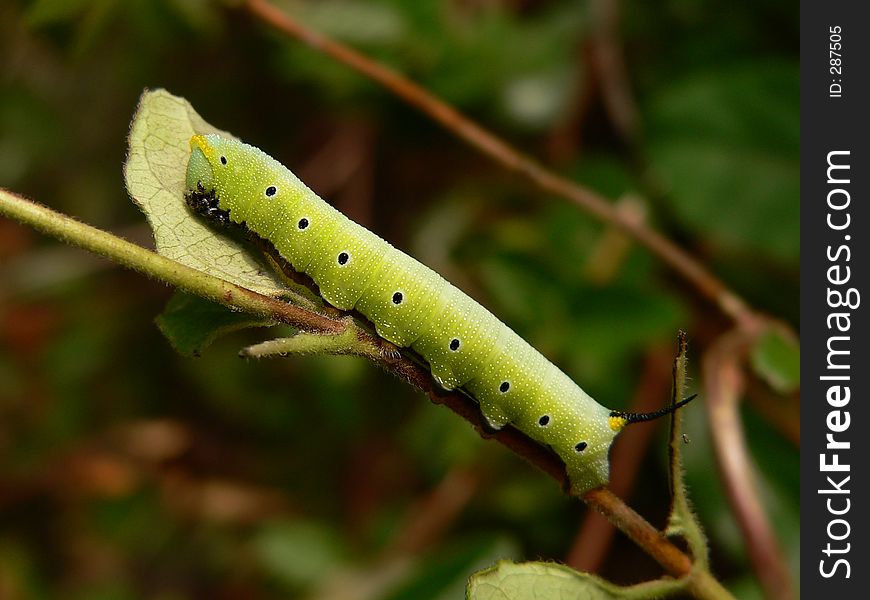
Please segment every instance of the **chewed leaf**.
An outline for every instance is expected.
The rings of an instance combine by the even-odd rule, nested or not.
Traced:
[[[490,568],[476,573],[469,579],[466,591],[466,600],[531,600],[540,598],[594,600],[661,598],[685,588],[683,583],[676,580],[660,580],[629,587],[620,587],[588,573],[581,573],[563,565],[538,562],[517,563],[502,561]]]
[[[230,238],[220,235],[189,212],[183,197],[190,139],[193,134],[214,133],[228,135],[205,122],[187,101],[164,90],[145,90],[131,125],[128,154],[125,169],[125,178],[128,191],[133,200],[145,213],[154,233],[157,249],[160,254],[186,265],[267,295],[278,296],[284,294],[284,287],[272,271],[257,261],[255,254]]]

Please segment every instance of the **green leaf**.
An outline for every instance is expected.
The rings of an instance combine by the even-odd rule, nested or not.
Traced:
[[[212,133],[233,137],[226,132],[218,130],[203,120],[185,99],[171,95],[164,90],[145,90],[131,125],[125,176],[128,191],[134,201],[145,213],[153,230],[158,253],[183,264],[267,295],[278,296],[283,294],[284,288],[276,274],[255,259],[255,255],[233,239],[218,234],[190,213],[183,198],[190,137],[195,134]]]
[[[508,561],[501,561],[491,568],[478,572],[469,579],[466,594],[467,600],[515,600],[560,599],[599,600],[622,599],[659,598],[682,589],[683,584],[674,580],[661,580],[628,587],[620,587],[590,574],[578,572],[563,565],[539,562],[515,563]]]
[[[720,246],[726,251],[771,256],[780,260],[794,260],[799,254],[799,140],[798,67],[791,63],[738,65],[689,77],[671,84],[651,100],[647,107],[649,150],[654,171],[666,187],[671,208],[684,225],[692,229],[695,235]]]
[[[772,328],[758,339],[751,353],[751,363],[757,374],[763,378],[776,390],[782,393],[790,393],[800,388],[800,347],[798,341],[786,337],[779,331]]]
[[[272,321],[257,318],[246,313],[234,312],[223,306],[200,297],[181,292],[177,292],[168,303],[162,314],[156,318],[157,325],[176,351],[185,356],[198,356],[202,350],[222,335],[242,329],[273,325]]]

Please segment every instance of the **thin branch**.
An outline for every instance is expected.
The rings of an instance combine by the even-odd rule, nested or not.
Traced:
[[[641,517],[632,509],[626,505],[607,488],[599,488],[586,493],[584,498],[610,521],[639,545],[644,548],[657,548],[654,557],[669,573],[687,575],[692,567],[691,559],[685,554],[670,543],[664,535]]]
[[[260,294],[186,266],[111,234],[73,219],[0,188],[0,214],[6,215],[63,241],[114,261],[122,265],[184,290],[207,298],[233,309],[246,312],[259,317],[275,319],[306,331],[331,334],[336,334],[344,331],[345,323]]]
[[[445,102],[403,76],[357,51],[312,30],[264,0],[246,0],[245,6],[258,19],[350,67],[381,85],[508,169],[518,172],[544,191],[572,201],[601,220],[616,226],[642,244],[685,278],[705,297],[743,328],[754,330],[759,328],[762,318],[734,292],[684,250],[661,234],[642,223],[627,219],[602,196],[583,186],[556,174],[462,114]]]
[[[477,403],[463,393],[443,391],[434,381],[429,371],[407,358],[387,352],[374,352],[365,348],[382,349],[380,340],[348,319],[335,319],[278,301],[185,266],[103,231],[29,201],[0,188],[0,214],[8,216],[64,241],[113,260],[127,267],[197,295],[209,298],[225,306],[298,327],[307,331],[334,335],[346,332],[347,327],[356,327],[357,340],[363,347],[358,353],[373,360],[390,372],[407,381],[422,391],[436,404],[443,404],[473,425],[482,437],[495,439],[552,477],[567,489],[567,475],[564,464],[556,454],[509,426],[493,433],[487,429]],[[674,577],[684,577],[690,575],[692,564],[690,558],[605,487],[585,493],[582,500],[606,516],[657,561]],[[713,589],[717,584],[708,574],[693,572],[690,587],[694,589],[699,586],[698,598],[724,598]]]
[[[708,351],[703,361],[703,367],[710,428],[717,460],[729,499],[745,541],[745,545],[754,569],[767,598],[779,600],[792,600],[796,597],[787,565],[761,501],[739,414],[739,397],[744,386],[744,376],[739,362],[744,359],[752,341],[744,332],[733,331],[721,337]]]
[[[594,0],[590,6],[594,25],[589,39],[590,49],[590,61],[594,74],[601,87],[601,97],[611,121],[622,137],[630,145],[636,145],[639,137],[639,121],[637,107],[633,97],[618,31],[622,7],[619,0]]]
[[[734,597],[706,570],[697,570],[693,572],[690,558],[676,547],[661,533],[626,505],[607,488],[600,488],[586,493],[584,499],[588,504],[606,516],[608,520],[657,560],[666,571],[677,576],[690,576],[689,589],[696,598],[707,598],[728,599]]]

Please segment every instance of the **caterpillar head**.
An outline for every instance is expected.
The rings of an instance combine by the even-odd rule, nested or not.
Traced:
[[[251,191],[262,188],[268,190],[275,178],[280,165],[258,149],[238,141],[213,134],[193,135],[190,140],[191,151],[186,172],[186,199],[189,206],[196,212],[212,220],[241,224],[250,223],[251,216],[255,217],[262,209],[262,201]]]
[[[654,412],[638,413],[618,411],[610,411],[602,407],[598,415],[588,414],[589,419],[577,420],[570,435],[565,437],[558,444],[551,444],[557,453],[565,462],[572,490],[575,494],[580,495],[591,489],[605,485],[609,480],[609,451],[614,437],[627,426],[633,423],[642,422],[656,419],[672,413],[696,397],[694,395]]]

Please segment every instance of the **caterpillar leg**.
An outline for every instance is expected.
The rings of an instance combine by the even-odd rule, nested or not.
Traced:
[[[382,338],[378,338],[380,349],[384,356],[391,358],[397,359],[401,357],[401,352],[399,347],[392,343]]]
[[[485,402],[480,405],[481,411],[488,426],[491,430],[495,431],[499,430],[509,423],[509,418],[502,408],[492,403]]]

